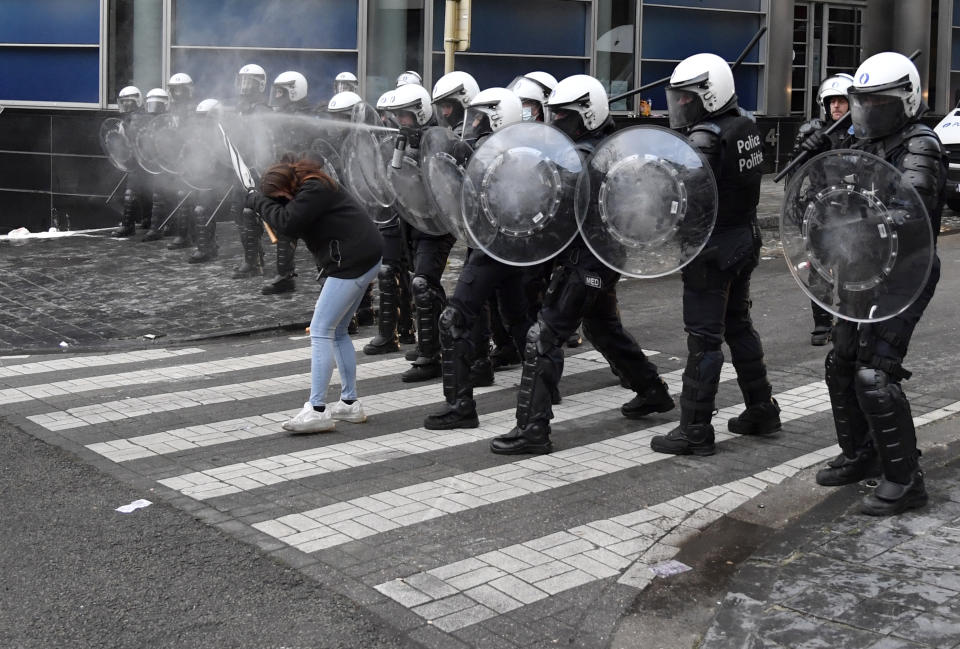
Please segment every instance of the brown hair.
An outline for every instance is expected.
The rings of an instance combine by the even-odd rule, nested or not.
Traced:
[[[337,186],[334,180],[323,171],[323,164],[302,155],[297,159],[289,155],[284,155],[281,162],[276,163],[268,168],[264,173],[261,179],[261,189],[266,196],[292,198],[306,181],[314,179],[322,182],[330,188],[336,190]]]

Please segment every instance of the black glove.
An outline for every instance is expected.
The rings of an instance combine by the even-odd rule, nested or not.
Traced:
[[[244,207],[256,211],[257,202],[260,196],[262,196],[261,192],[255,189],[249,189],[247,192],[244,203]]]
[[[399,132],[407,138],[407,146],[411,148],[419,149],[421,137],[421,129],[418,127],[401,127]]]
[[[464,168],[474,152],[474,149],[468,143],[461,140],[459,140],[453,144],[452,154],[458,165]]]
[[[800,143],[800,149],[814,155],[829,150],[832,146],[829,137],[822,131],[815,131],[808,136],[804,141]]]

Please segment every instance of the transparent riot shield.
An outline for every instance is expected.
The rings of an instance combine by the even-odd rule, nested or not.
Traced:
[[[203,116],[190,121],[183,127],[184,141],[180,151],[179,167],[181,170],[180,177],[191,188],[202,191],[210,190],[222,184],[224,172],[229,166],[226,150],[215,120]]]
[[[538,122],[523,122],[509,125],[488,137],[472,156],[465,170],[461,198],[461,208],[469,245],[476,247],[503,263],[521,266],[534,265],[550,259],[560,253],[578,235],[575,202],[577,185],[585,171],[581,159],[572,141],[557,128]]]
[[[922,291],[931,269],[935,253],[933,232],[924,204],[914,188],[903,179],[901,172],[877,156],[862,151],[838,150],[818,155],[798,171],[787,187],[781,217],[781,234],[785,259],[792,274],[803,290],[812,300],[837,317],[856,322],[877,322],[893,317],[908,308]]]
[[[144,129],[145,133],[143,137],[148,137],[152,143],[148,146],[155,155],[155,159],[158,165],[165,171],[171,174],[178,175],[182,172],[182,151],[186,136],[185,132],[180,126],[180,118],[171,114],[162,114],[154,118]]]
[[[432,235],[443,235],[449,232],[445,222],[439,216],[436,206],[427,193],[421,169],[415,158],[401,154],[394,159],[388,169],[388,177],[396,198],[395,207],[400,217],[421,232]]]
[[[343,162],[337,149],[332,143],[323,138],[317,138],[311,143],[310,150],[311,156],[322,162],[324,171],[339,184],[342,184],[342,180],[344,176],[343,167]]]
[[[131,143],[128,138],[127,127],[120,118],[111,117],[104,120],[100,128],[99,137],[102,149],[114,166],[123,172],[129,172],[137,165]]]
[[[587,163],[588,169],[577,189],[578,224],[584,240],[595,256],[612,269],[626,276],[652,278],[675,272],[691,261],[702,250],[712,231],[717,213],[717,191],[714,176],[706,160],[684,137],[671,130],[655,126],[635,126],[617,132],[601,142]]]
[[[432,127],[425,130],[422,136],[420,146],[420,165],[425,188],[436,209],[436,214],[448,231],[462,241],[469,240],[461,210],[461,193],[463,181],[463,168],[457,160],[457,146],[465,146],[450,128]]]

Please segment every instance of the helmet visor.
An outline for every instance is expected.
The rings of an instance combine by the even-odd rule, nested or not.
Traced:
[[[442,99],[434,103],[434,111],[438,124],[443,127],[453,129],[463,122],[464,116],[464,109],[458,100],[450,99]]]
[[[172,99],[176,101],[184,100],[190,98],[192,95],[192,86],[185,84],[179,84],[177,85],[171,85],[169,89],[169,93]]]
[[[544,121],[544,112],[542,103],[534,100],[527,99],[522,101],[522,121]]]
[[[268,103],[271,108],[278,109],[282,109],[287,107],[291,103],[290,98],[290,89],[286,86],[275,84],[272,89],[270,98]]]
[[[350,80],[334,80],[334,94],[348,91],[355,92],[357,87],[357,83]]]
[[[482,108],[468,108],[465,115],[462,139],[469,142],[475,141],[481,137],[489,134],[493,132],[490,117],[488,112],[492,109],[486,107]]]
[[[551,120],[551,124],[561,130],[572,139],[576,140],[586,129],[581,115],[578,111],[568,108],[554,108],[550,110]]]
[[[863,139],[874,139],[888,135],[898,130],[908,121],[901,98],[897,95],[877,93],[867,93],[859,94],[851,93],[849,97],[851,104],[851,114],[855,137]]]
[[[147,98],[146,103],[146,112],[149,114],[161,114],[167,112],[167,100],[163,98]]]
[[[238,91],[241,96],[253,96],[262,93],[264,88],[265,83],[264,80],[252,75],[245,74],[237,76],[237,87]]]
[[[666,94],[670,127],[674,129],[680,129],[689,127],[697,123],[706,117],[708,113],[698,93],[688,89],[667,87]]]
[[[413,111],[405,109],[394,109],[392,110],[385,111],[389,122],[400,128],[411,128],[419,126],[416,115]]]
[[[118,98],[118,107],[120,113],[128,113],[136,111],[138,107],[138,103],[136,99],[132,97]]]

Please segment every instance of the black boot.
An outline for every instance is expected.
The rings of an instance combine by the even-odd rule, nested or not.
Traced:
[[[815,479],[818,484],[824,486],[840,486],[855,483],[868,478],[881,476],[881,469],[878,457],[872,448],[866,448],[852,457],[846,455],[842,453],[829,462],[827,467],[817,472]]]
[[[675,403],[669,393],[669,389],[663,380],[659,379],[642,392],[637,394],[633,399],[621,407],[621,412],[627,419],[639,419],[652,413],[661,413],[670,411],[675,407]]]
[[[652,437],[651,448],[658,452],[679,455],[691,454],[705,456],[714,454],[715,448],[714,429],[711,422],[723,360],[723,356],[718,343],[712,343],[699,336],[688,335],[688,358],[683,377],[683,386],[681,392],[681,413],[679,426],[666,435]]]
[[[490,353],[490,360],[495,371],[519,364],[523,361],[513,342],[509,345],[499,346],[494,346]]]
[[[550,428],[548,424],[536,422],[523,426],[518,425],[505,435],[494,438],[490,444],[491,452],[504,455],[527,454],[549,454],[552,450],[552,444],[550,438]]]
[[[371,355],[385,354],[398,351],[397,322],[399,310],[397,302],[399,291],[398,277],[394,268],[388,265],[382,265],[378,275],[379,298],[380,306],[379,310],[378,333],[363,349],[364,354]]]
[[[158,240],[163,237],[163,233],[156,227],[160,224],[161,217],[165,212],[166,203],[161,192],[154,192],[152,197],[151,210],[150,226],[140,241],[147,242]]]
[[[190,236],[190,211],[186,204],[182,204],[173,218],[173,225],[172,230],[176,233],[172,242],[168,244],[167,249],[174,250],[188,248],[192,246],[192,240]],[[179,200],[184,199],[181,193]]]
[[[268,295],[279,294],[296,291],[295,279],[297,275],[295,271],[295,263],[296,241],[282,235],[276,245],[277,259],[277,274],[272,280],[264,284],[261,290],[261,294]]]
[[[677,427],[665,436],[654,436],[651,441],[651,448],[657,452],[676,455],[688,455],[709,456],[715,454],[715,439],[713,426],[709,422]]]
[[[478,358],[471,364],[469,374],[469,381],[473,387],[484,387],[493,385],[495,380],[493,367],[489,358]]]
[[[811,334],[811,346],[824,346],[831,340],[831,327],[827,325],[817,325]]]
[[[734,434],[759,436],[768,435],[780,431],[782,427],[780,417],[780,409],[776,399],[771,398],[767,401],[751,404],[739,415],[728,420],[728,430]]]
[[[262,275],[263,271],[264,253],[262,246],[262,226],[251,209],[245,207],[239,216],[240,240],[243,252],[242,262],[233,270],[232,279],[240,279]]]
[[[218,255],[218,246],[216,240],[216,222],[214,218],[207,223],[209,216],[206,209],[198,205],[194,210],[195,218],[195,230],[197,234],[197,248],[194,252],[188,259],[188,263],[205,263],[216,259]]]
[[[868,494],[861,502],[861,512],[868,515],[877,516],[886,516],[899,514],[907,510],[919,508],[925,506],[928,501],[928,496],[925,488],[923,471],[918,468],[911,475],[909,483],[902,484],[882,479],[872,494]]]
[[[419,382],[429,380],[440,377],[442,373],[441,365],[439,360],[420,356],[413,363],[412,367],[401,374],[401,380],[406,383]]]
[[[138,204],[138,198],[136,193],[130,189],[126,189],[124,193],[123,203],[120,223],[118,228],[111,233],[111,236],[120,238],[133,236],[136,232],[136,215]]]
[[[575,348],[579,347],[582,343],[582,339],[579,331],[574,331],[574,333],[569,336],[565,342],[565,343],[568,348]]]
[[[424,428],[431,430],[445,430],[459,428],[479,428],[479,422],[474,399],[462,399],[453,404],[445,404],[445,409],[439,413],[427,416],[424,422]]]

